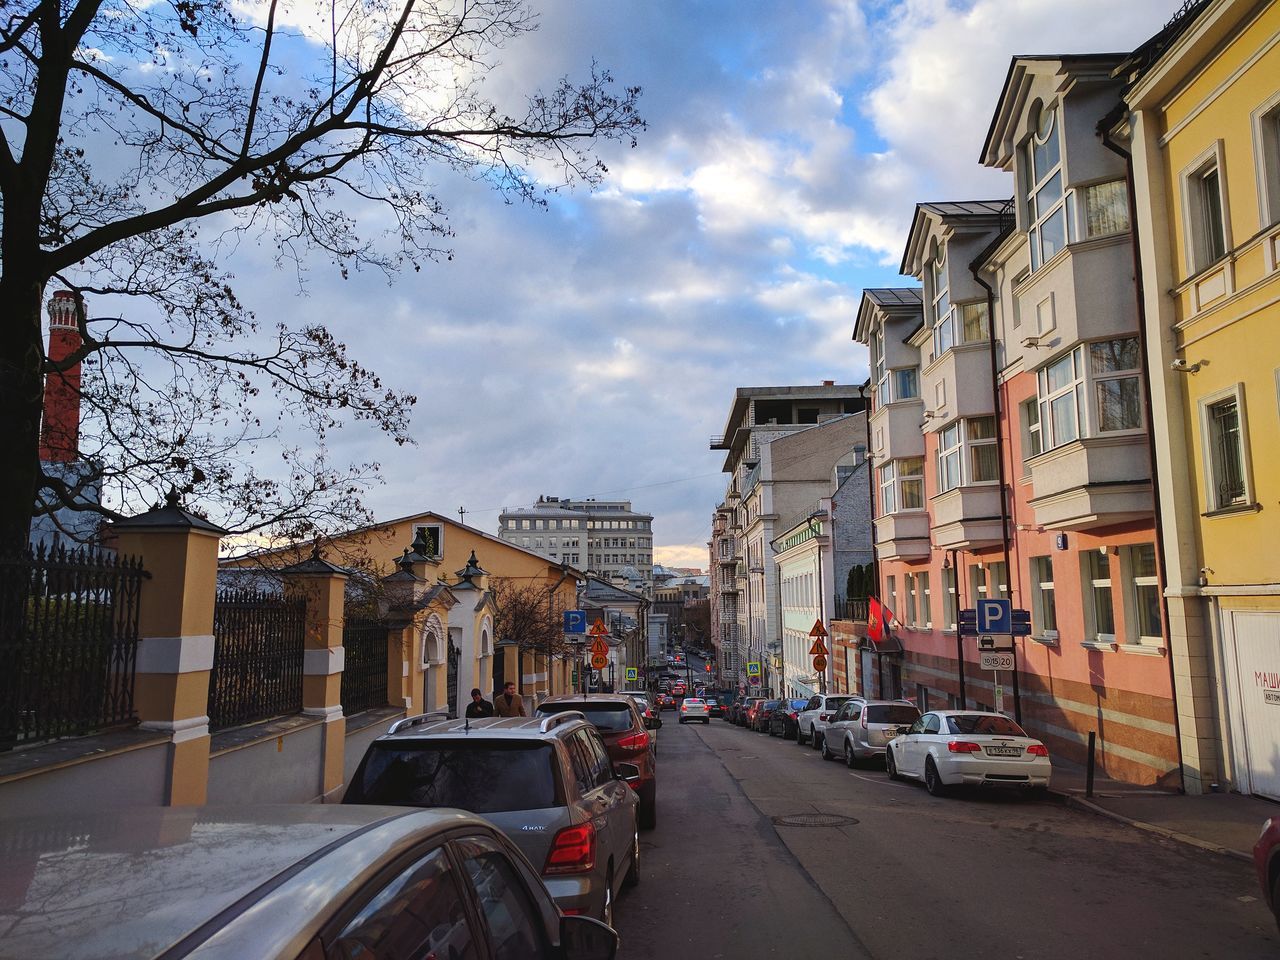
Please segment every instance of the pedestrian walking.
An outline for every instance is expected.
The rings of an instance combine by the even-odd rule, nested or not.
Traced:
[[[466,708],[465,717],[470,719],[492,717],[495,713],[494,705],[488,701],[484,699],[479,688],[472,688],[471,693],[471,701]]]
[[[520,696],[516,694],[514,682],[509,681],[505,684],[503,692],[495,698],[494,709],[498,717],[520,717],[527,716],[523,700]]]

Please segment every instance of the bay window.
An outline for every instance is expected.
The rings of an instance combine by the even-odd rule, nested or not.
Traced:
[[[918,510],[924,508],[924,497],[923,480],[924,460],[920,457],[910,457],[890,461],[879,468],[879,477],[881,492],[882,512],[886,514],[900,510]]]
[[[918,398],[919,394],[918,375],[915,367],[893,369],[892,373],[892,391],[891,400],[896,401]]]
[[[886,515],[896,512],[895,462],[891,461],[879,467],[879,478],[881,494],[881,512]]]
[[[1088,186],[1083,191],[1084,195],[1083,199],[1086,237],[1091,238],[1112,235],[1127,231],[1129,227],[1129,212],[1126,180],[1113,180]]]
[[[933,354],[936,359],[952,347],[954,339],[953,319],[949,297],[949,286],[945,258],[945,247],[939,247],[936,257],[930,266],[932,286],[932,311],[934,348]]]
[[[1093,342],[1088,345],[1090,374],[1093,380],[1097,429],[1102,432],[1142,429],[1141,383],[1141,362],[1139,340],[1135,337],[1104,341]]]
[[[1034,417],[1025,409],[1024,436],[1030,457],[1081,438],[1106,433],[1140,430],[1144,428],[1141,389],[1141,350],[1136,336],[1083,344],[1039,371],[1037,376],[1039,409]],[[1088,409],[1085,399],[1091,393],[1094,405]]]
[[[998,465],[994,417],[978,417],[955,422],[939,432],[938,476],[940,494],[964,484],[992,483],[998,481]]]
[[[1055,105],[1040,106],[1033,113],[1034,130],[1024,146],[1022,158],[1023,178],[1023,197],[1028,213],[1031,268],[1033,272],[1050,260],[1073,239],[1074,194],[1064,188],[1061,160],[1060,124]]]
[[[982,483],[995,482],[998,478],[998,462],[995,432],[995,417],[980,417],[966,420],[966,439],[969,450],[969,464],[968,483]]]
[[[958,420],[942,430],[939,435],[938,471],[939,475],[939,492],[944,492],[957,488],[961,483],[961,445],[960,422]]]
[[[1085,377],[1083,361],[1083,346],[1079,346],[1038,372],[1041,436],[1044,449],[1048,450],[1076,440],[1081,434]]]
[[[958,305],[957,310],[960,321],[961,342],[965,343],[984,342],[989,339],[989,320],[987,304],[984,300]]]

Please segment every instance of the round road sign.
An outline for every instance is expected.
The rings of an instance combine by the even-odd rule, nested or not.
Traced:
[[[820,655],[818,655],[813,657],[813,668],[817,671],[824,671],[827,665],[827,657]]]
[[[608,664],[608,659],[607,655],[593,654],[591,658],[591,666],[597,670],[605,668]]]

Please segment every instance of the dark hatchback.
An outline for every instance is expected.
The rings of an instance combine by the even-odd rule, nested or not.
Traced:
[[[778,705],[770,714],[768,724],[768,731],[771,736],[781,736],[785,739],[791,740],[796,738],[798,727],[798,713],[805,708],[808,702],[808,698],[781,700]]]
[[[641,775],[632,785],[640,799],[639,820],[642,827],[650,829],[656,826],[656,735],[651,736],[649,731],[654,725],[652,720],[647,722],[632,699],[622,695],[599,694],[553,696],[544,700],[536,707],[535,716],[544,717],[571,710],[581,711],[600,733],[612,762],[636,764]]]
[[[766,732],[770,714],[777,708],[781,701],[775,699],[758,701],[748,710],[747,727],[755,732]]]

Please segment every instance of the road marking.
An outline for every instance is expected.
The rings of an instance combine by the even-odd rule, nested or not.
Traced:
[[[891,786],[897,786],[904,787],[909,785],[905,783],[892,781],[887,779],[872,779],[849,771],[849,775],[863,781],[880,785]]]

